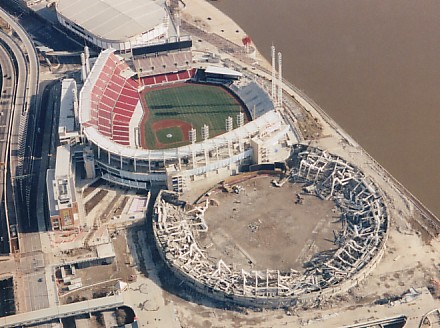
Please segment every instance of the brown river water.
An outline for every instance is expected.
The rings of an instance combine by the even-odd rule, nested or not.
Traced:
[[[249,34],[256,45],[267,59],[270,55],[270,47],[272,42],[283,55],[283,76],[302,90],[318,104],[377,160],[432,211],[440,217],[440,18],[440,1],[390,0],[219,0],[210,2],[231,17]]]

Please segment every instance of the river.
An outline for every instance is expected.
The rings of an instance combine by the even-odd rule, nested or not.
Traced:
[[[432,211],[440,217],[440,18],[440,1],[388,0],[300,0],[219,0],[210,2],[231,17],[249,34],[259,50],[269,59],[272,42],[283,55],[283,76],[289,80],[313,99],[376,159]]]

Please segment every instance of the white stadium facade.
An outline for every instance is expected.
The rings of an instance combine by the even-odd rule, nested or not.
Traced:
[[[134,0],[59,0],[56,4],[56,9],[58,20],[64,27],[98,47],[104,49],[111,48],[121,51],[129,51],[131,48],[157,42],[162,39],[167,39],[170,27],[171,19],[164,0],[146,0],[142,1]]]

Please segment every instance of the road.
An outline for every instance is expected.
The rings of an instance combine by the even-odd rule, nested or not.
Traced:
[[[33,169],[33,156],[36,140],[36,126],[39,115],[39,65],[36,52],[32,42],[22,27],[18,24],[2,10],[0,10],[0,17],[8,23],[17,37],[12,38],[3,34],[2,39],[9,49],[9,55],[15,58],[18,75],[16,82],[17,87],[14,102],[11,126],[9,132],[9,164],[6,182],[9,189],[5,194],[7,198],[7,215],[12,224],[15,223],[11,230],[11,235],[19,234],[19,243],[11,243],[11,248],[13,252],[20,250],[19,263],[15,278],[17,285],[15,297],[19,312],[33,311],[49,307],[48,291],[47,286],[51,276],[47,274],[44,254],[42,248],[39,225],[35,215],[30,216],[31,189],[33,181],[32,177]]]
[[[9,226],[10,248],[12,253],[18,249],[17,228],[17,220],[14,184],[10,179],[17,175],[17,160],[19,149],[17,132],[14,132],[14,125],[20,125],[22,108],[25,104],[25,99],[28,70],[24,53],[16,42],[4,33],[0,33],[1,43],[8,48],[9,56],[15,61],[16,65],[15,82],[16,86],[9,112],[9,125],[7,129],[6,148],[9,151],[5,158],[5,167],[4,194],[6,207],[5,212],[6,220]],[[12,153],[12,156],[7,156]]]
[[[9,243],[10,237],[8,226],[9,226],[5,210],[4,193],[6,186],[5,182],[7,178],[6,170],[8,148],[9,144],[9,131],[14,102],[16,81],[17,77],[15,73],[15,68],[13,59],[9,52],[7,45],[2,42],[4,36],[1,32],[0,39],[0,64],[3,77],[1,92],[0,115],[0,194],[1,206],[0,229],[0,253],[9,253],[10,251]]]

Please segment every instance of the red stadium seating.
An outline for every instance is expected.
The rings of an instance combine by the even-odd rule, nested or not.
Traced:
[[[122,145],[129,145],[129,124],[135,109],[140,100],[138,90],[139,84],[138,80],[124,77],[120,74],[129,68],[127,63],[112,53],[108,57],[92,89],[91,99],[90,122],[88,123],[95,125],[100,133],[118,143]],[[154,76],[153,75],[142,77],[140,83],[149,86],[157,84],[171,83],[188,80],[194,75],[195,70],[189,70],[181,66],[187,65],[185,56],[187,55],[191,58],[190,54],[175,54],[155,59],[158,70]],[[178,72],[166,73],[166,71],[170,71],[177,68],[182,70]],[[157,65],[160,59],[161,65]]]
[[[129,67],[124,61],[120,61],[117,56],[111,54],[108,58],[92,90],[91,101],[92,110],[91,113],[91,122],[97,125],[98,130],[104,135],[123,145],[129,145],[129,123],[139,99],[137,88],[138,84],[134,79],[121,77],[120,73]]]
[[[166,82],[167,82],[166,75],[159,75],[155,76],[155,78],[156,84],[160,84]]]
[[[179,78],[177,74],[175,73],[171,73],[167,75],[167,78],[168,82],[171,82],[179,80]]]

